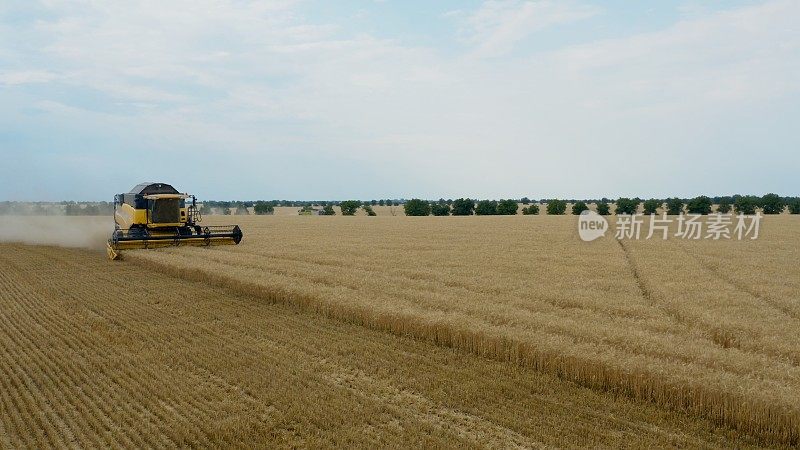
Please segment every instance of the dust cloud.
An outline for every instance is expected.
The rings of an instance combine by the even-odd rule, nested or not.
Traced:
[[[58,246],[63,247],[102,250],[113,229],[113,220],[108,217],[54,216],[0,216],[0,242]]]

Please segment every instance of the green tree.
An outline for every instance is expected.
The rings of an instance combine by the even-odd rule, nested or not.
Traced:
[[[737,213],[741,214],[750,215],[755,214],[756,209],[758,205],[759,199],[755,197],[751,196],[740,196],[735,200],[734,204],[734,208]]]
[[[274,207],[271,202],[261,201],[257,201],[254,206],[254,213],[257,215],[265,215],[274,213]]]
[[[796,197],[788,200],[787,204],[790,214],[800,214],[800,198]]]
[[[531,204],[528,206],[523,208],[522,210],[522,214],[525,215],[535,215],[539,214],[539,206],[536,204]]]
[[[367,204],[366,204],[362,207],[368,216],[376,216],[376,214],[371,205]]]
[[[475,208],[475,215],[498,215],[497,205],[497,201],[487,200],[480,200]]]
[[[708,196],[702,195],[690,200],[687,204],[687,209],[688,213],[693,214],[699,214],[706,215],[711,213],[712,207],[712,200]]]
[[[585,211],[589,209],[586,203],[582,201],[578,201],[573,204],[572,209],[572,214],[575,215],[579,215],[584,211]]]
[[[682,213],[684,208],[684,203],[682,199],[675,197],[677,198],[671,198],[667,199],[666,203],[667,209],[667,213],[670,215],[678,215]]]
[[[596,202],[596,212],[600,215],[609,215],[610,213],[610,207],[608,202],[604,201],[598,201],[600,202]]]
[[[378,201],[378,205],[380,206],[384,206],[385,203],[383,199],[382,199]]]
[[[361,205],[361,202],[356,200],[349,200],[345,201],[342,201],[339,206],[340,206],[343,216],[354,216],[356,212]]]
[[[460,198],[453,201],[451,214],[454,216],[465,216],[472,215],[475,207],[475,203],[474,200],[467,198]]]
[[[334,209],[332,205],[330,204],[326,204],[323,208],[323,214],[321,215],[327,215],[332,216],[336,214]]]
[[[431,205],[431,211],[432,215],[437,216],[446,216],[450,215],[451,207],[446,203],[435,203]]]
[[[643,203],[643,212],[647,215],[656,214],[659,207],[661,207],[662,203],[660,200],[653,199],[649,199]]]
[[[412,199],[405,202],[403,206],[406,216],[428,216],[431,212],[431,208],[429,203],[423,200],[419,199]]]
[[[551,199],[547,204],[546,210],[548,215],[562,215],[565,213],[567,204],[565,200]]]
[[[730,197],[721,197],[719,203],[718,202],[717,212],[722,214],[726,214],[730,212],[732,206]]]
[[[524,197],[521,199],[521,203],[524,205],[529,205],[530,203],[530,199],[528,197]]]
[[[615,213],[618,215],[622,214],[626,214],[631,215],[637,212],[640,201],[638,198],[630,199],[632,198],[619,198],[616,203],[616,208]]]
[[[497,205],[497,213],[500,215],[517,215],[518,206],[517,201],[512,199],[508,199],[506,200],[501,200]]]
[[[764,214],[778,214],[782,213],[786,205],[783,198],[774,193],[770,193],[763,196],[760,200],[760,205]]]

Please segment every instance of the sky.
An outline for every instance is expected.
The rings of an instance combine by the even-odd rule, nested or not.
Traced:
[[[3,0],[0,4],[0,201],[108,200],[143,181],[167,182],[202,199],[240,199],[517,198],[684,197],[743,193],[800,195],[800,1],[589,1],[243,0],[141,0],[117,1]]]

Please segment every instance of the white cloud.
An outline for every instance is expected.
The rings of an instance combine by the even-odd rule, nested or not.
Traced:
[[[444,56],[439,50],[348,31],[332,23],[317,23],[296,14],[292,2],[249,2],[214,0],[170,2],[86,2],[78,9],[50,3],[54,20],[37,22],[34,31],[43,44],[38,54],[5,48],[22,69],[2,72],[0,83],[51,82],[54,88],[29,102],[52,115],[46,118],[84,136],[109,135],[112,145],[127,138],[128,145],[193,155],[193,174],[212,173],[232,167],[253,171],[280,158],[356,162],[360,172],[373,174],[378,185],[364,186],[357,177],[344,183],[336,174],[316,178],[315,185],[326,192],[309,192],[303,176],[285,175],[282,197],[412,196],[607,195],[673,195],[675,183],[688,180],[701,187],[703,175],[724,184],[711,190],[726,191],[731,174],[764,166],[756,155],[781,160],[786,167],[800,162],[771,143],[793,143],[785,126],[764,137],[748,130],[769,127],[781,117],[769,111],[797,97],[800,68],[800,4],[792,1],[774,1],[724,12],[698,14],[663,29],[534,54],[510,51],[534,31],[590,17],[597,8],[570,3],[490,2],[471,12],[458,13],[474,47],[468,54]],[[688,157],[718,161],[704,172],[680,170]],[[245,195],[264,178],[239,176],[240,190],[228,196]],[[245,154],[249,163],[243,169],[239,158],[198,160],[204,154]],[[102,93],[84,103],[85,92]],[[472,56],[508,56],[489,59]],[[658,160],[658,170],[648,169]]]
[[[537,31],[556,25],[573,22],[589,18],[599,13],[597,7],[565,1],[552,1],[490,0],[484,2],[477,10],[466,13],[462,11],[454,16],[466,15],[464,22],[464,31],[467,41],[475,45],[474,55],[480,57],[496,57],[505,55],[513,49],[516,44]]]
[[[0,71],[0,85],[17,85],[39,83],[46,83],[54,80],[58,78],[57,74],[44,70],[24,70],[20,71]]]
[[[790,0],[768,2],[764,4],[726,11],[681,21],[668,28],[624,38],[605,40],[572,47],[556,53],[556,64],[567,68],[571,77],[618,90],[624,96],[626,91],[641,103],[657,100],[690,100],[694,103],[704,100],[711,102],[726,100],[761,100],[797,91],[800,87],[800,29],[796,25],[800,19],[800,3]]]

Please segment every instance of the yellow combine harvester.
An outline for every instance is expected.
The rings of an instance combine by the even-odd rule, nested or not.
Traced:
[[[179,192],[169,184],[161,183],[143,183],[136,186],[128,193],[114,195],[114,210],[115,230],[107,244],[108,257],[113,260],[120,259],[122,250],[143,249],[188,245],[192,246],[237,245],[244,235],[238,225],[222,226],[202,226],[198,225],[202,218],[196,205],[196,200],[194,196]]]

